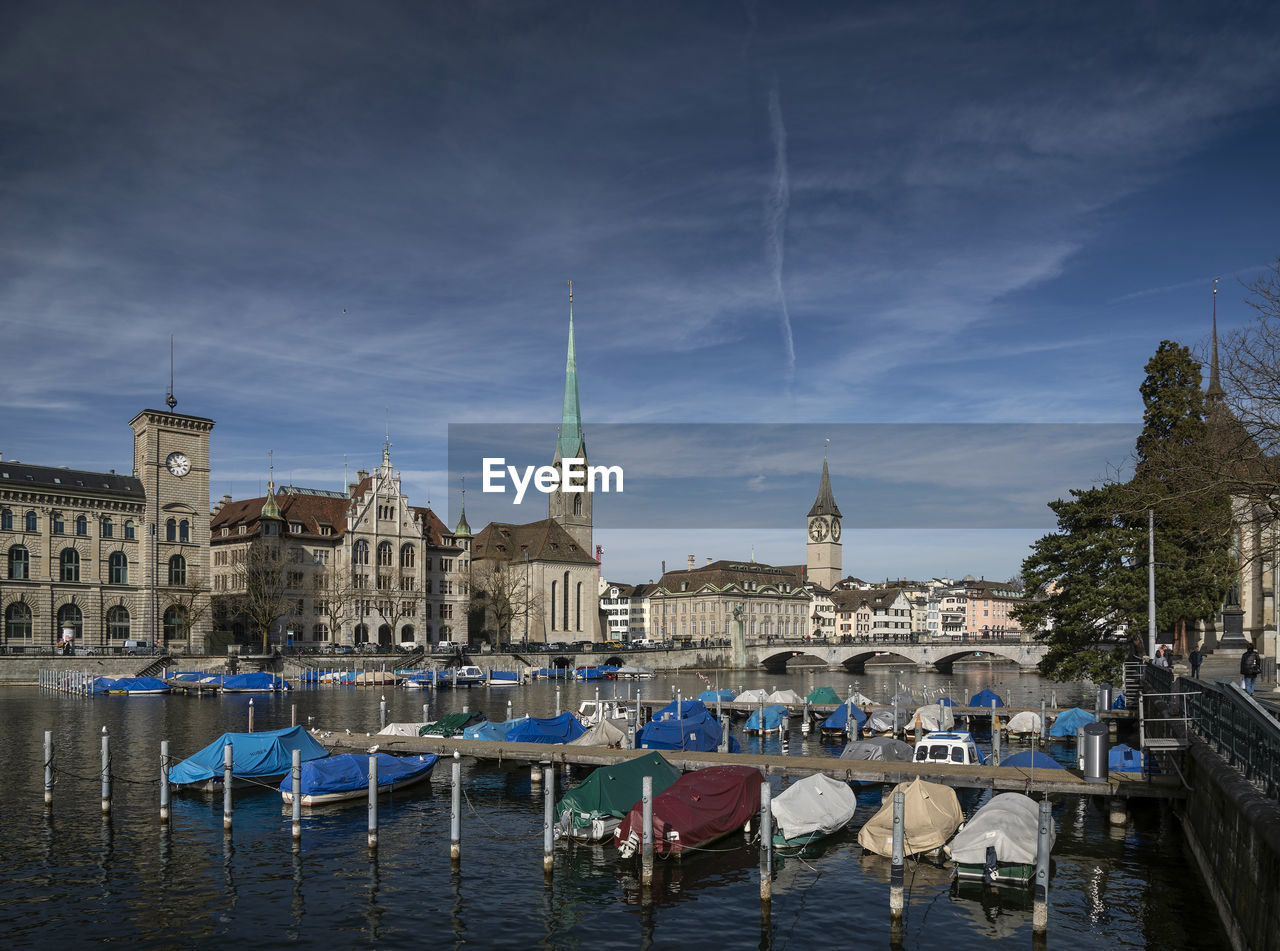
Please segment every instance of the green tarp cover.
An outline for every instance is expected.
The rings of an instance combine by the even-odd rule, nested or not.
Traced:
[[[829,686],[823,686],[817,688],[810,692],[806,698],[807,702],[811,704],[838,704],[842,702],[835,690]]]
[[[591,824],[592,819],[607,816],[624,817],[642,797],[642,779],[647,775],[652,777],[652,792],[654,797],[675,783],[683,773],[656,752],[651,752],[616,765],[599,767],[580,784],[566,793],[555,806],[556,817],[562,816],[566,810],[570,811],[572,828],[580,828]]]
[[[452,737],[461,733],[465,727],[481,721],[485,718],[479,713],[450,713],[442,716],[435,722],[419,730],[419,736],[431,736]]]

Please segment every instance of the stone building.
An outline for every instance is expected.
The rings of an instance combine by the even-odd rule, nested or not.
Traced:
[[[169,410],[144,410],[133,419],[133,468],[129,476],[0,461],[0,548],[6,556],[0,591],[4,643],[10,651],[52,646],[69,633],[78,645],[103,650],[119,649],[127,639],[200,652],[209,629],[209,437],[214,421],[172,411],[177,402],[169,397]]]
[[[737,604],[743,606],[744,635],[749,638],[801,638],[809,629],[810,596],[804,585],[803,566],[778,567],[756,562],[712,561],[698,568],[691,554],[688,569],[665,572],[649,594],[650,636],[664,641],[730,637],[732,613]]]

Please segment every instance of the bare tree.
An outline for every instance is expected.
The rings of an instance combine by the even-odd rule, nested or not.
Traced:
[[[540,597],[532,591],[528,583],[528,572],[524,562],[484,560],[472,563],[468,612],[481,615],[484,629],[494,633],[498,642],[510,642],[514,633],[523,634],[531,620],[540,608]]]
[[[243,615],[261,632],[263,653],[267,651],[269,630],[273,624],[289,612],[294,603],[288,592],[283,544],[277,539],[258,538],[251,542],[243,552],[243,559],[237,562],[235,574],[236,590],[231,600],[233,612]]]
[[[186,581],[184,585],[167,588],[165,595],[170,605],[179,608],[180,635],[186,640],[190,651],[191,631],[212,611],[212,602],[208,585],[201,581],[198,571],[194,566],[189,566],[186,573]]]
[[[309,588],[317,614],[325,617],[328,623],[331,642],[336,643],[343,623],[355,616],[355,605],[357,594],[350,572],[335,567],[331,570],[327,568],[311,575]]]

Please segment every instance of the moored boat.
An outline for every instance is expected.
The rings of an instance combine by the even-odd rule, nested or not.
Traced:
[[[727,765],[710,767],[685,774],[671,786],[651,800],[654,855],[679,855],[705,846],[724,836],[740,830],[759,812],[762,773],[754,767]],[[624,859],[636,854],[641,848],[642,803],[635,803],[615,831],[615,840]]]
[[[781,731],[788,712],[787,706],[780,704],[771,704],[753,712],[749,715],[744,728],[744,733],[754,735],[765,733]]]
[[[642,797],[643,778],[648,775],[652,780],[652,793],[656,796],[674,784],[681,776],[680,769],[669,763],[659,753],[651,752],[617,764],[597,768],[580,784],[567,792],[555,805],[556,820],[554,830],[555,838],[570,838],[586,841],[600,841],[610,838],[625,816]]]
[[[952,836],[963,820],[963,814],[955,791],[947,786],[929,782],[918,778],[909,783],[899,784],[891,793],[885,792],[882,808],[859,830],[858,841],[867,850],[885,857],[892,857],[894,797],[900,790],[904,795],[903,832],[903,855],[908,856],[927,853],[940,849]]]
[[[857,798],[848,784],[821,773],[816,773],[797,781],[773,798],[771,808],[776,827],[773,837],[773,846],[785,849],[799,849],[842,829],[852,820],[857,807]]]
[[[1003,793],[995,796],[974,815],[959,831],[946,850],[956,864],[957,878],[982,880],[992,885],[1025,885],[1035,876],[1038,849],[1039,803],[1021,793]],[[1050,848],[1056,837],[1056,828],[1050,823]]]
[[[265,672],[252,672],[243,674],[232,675],[224,677],[221,684],[221,692],[226,693],[251,693],[285,691],[290,689],[288,682],[281,676]]]
[[[978,749],[972,737],[968,732],[954,731],[928,733],[917,741],[914,752],[914,762],[946,763],[956,765],[980,765],[985,763],[985,758]]]
[[[110,684],[103,692],[111,694],[126,695],[132,696],[166,694],[171,691],[170,686],[163,681],[153,677],[126,677],[117,679]]]
[[[329,756],[329,751],[300,726],[250,733],[226,732],[204,748],[171,768],[169,778],[174,788],[181,791],[214,792],[222,790],[224,778],[224,750],[228,742],[232,747],[232,772],[234,788],[253,786],[260,788],[274,788],[291,767],[293,749],[300,750],[304,763]]]
[[[354,799],[368,799],[369,754],[347,753],[311,761],[302,764],[300,788],[302,806],[313,806]],[[380,794],[408,787],[428,779],[438,759],[437,754],[425,754],[401,757],[380,752],[373,754],[377,760],[377,787]],[[282,781],[278,789],[285,804],[292,804],[294,795],[291,771]]]

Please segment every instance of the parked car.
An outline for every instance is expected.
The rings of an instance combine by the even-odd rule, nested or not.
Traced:
[[[148,654],[152,653],[152,648],[148,641],[144,640],[125,640],[123,644],[123,650],[126,655],[134,656]]]
[[[96,655],[97,653],[95,648],[88,646],[77,646],[72,649],[72,654],[78,656],[87,656]]]
[[[437,653],[452,653],[460,650],[460,643],[450,640],[442,640],[433,646],[433,651]]]

